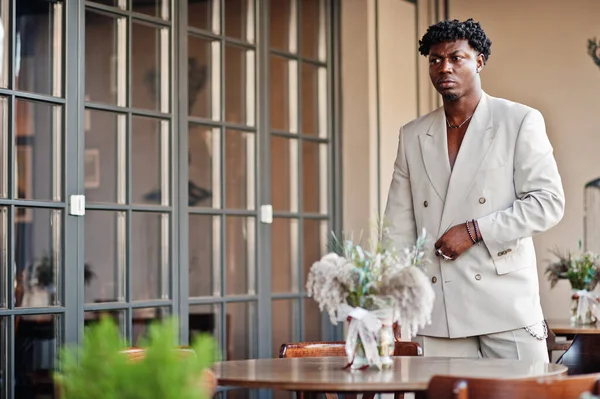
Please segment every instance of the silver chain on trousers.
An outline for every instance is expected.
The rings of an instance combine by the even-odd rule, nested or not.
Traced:
[[[545,321],[542,321],[543,330],[543,334],[541,335],[535,331],[530,327],[535,327],[533,326],[529,326],[525,327],[525,330],[530,333],[533,337],[539,340],[543,340],[547,338],[548,336],[548,331],[547,326]]]

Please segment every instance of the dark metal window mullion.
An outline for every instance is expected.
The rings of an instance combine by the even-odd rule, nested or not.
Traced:
[[[297,295],[298,322],[295,334],[298,340],[303,340],[304,311],[304,302],[302,299],[303,288],[304,236],[304,219],[303,215],[304,209],[304,201],[303,166],[303,141],[302,136],[304,132],[303,122],[302,91],[302,71],[303,65],[301,60],[302,48],[302,9],[301,0],[296,0],[296,53],[294,58],[296,62],[297,84],[297,100],[297,126],[298,144],[297,148],[298,154],[297,162],[298,172],[298,186],[297,190],[298,196],[298,264],[297,277],[298,275],[297,290]]]
[[[133,257],[132,252],[132,231],[133,213],[131,207],[133,200],[132,187],[133,175],[132,177],[133,131],[133,116],[131,111],[132,103],[132,53],[133,19],[131,15],[127,15],[127,25],[126,38],[127,42],[126,55],[126,96],[127,100],[126,105],[127,109],[126,146],[125,166],[126,176],[126,194],[125,202],[127,206],[125,222],[125,240],[126,262],[125,285],[126,319],[125,331],[128,341],[132,343],[133,337],[133,312],[131,304],[132,300],[132,261]],[[132,1],[130,0],[128,6],[128,10],[131,10]]]
[[[330,131],[331,145],[330,174],[333,180],[330,201],[331,206],[328,211],[330,213],[333,225],[332,229],[340,237],[343,229],[342,173],[341,166],[341,116],[341,44],[341,0],[329,0],[330,15],[326,23],[331,25],[327,30],[328,82],[330,105],[331,116],[328,125]],[[341,340],[343,336],[343,325],[332,326],[329,322],[327,315],[323,314],[321,319],[324,338],[330,340]]]
[[[270,90],[271,84],[269,80],[270,59],[269,22],[269,0],[255,0],[255,27],[257,48],[255,77],[257,84],[256,96],[257,106],[257,147],[258,151],[257,164],[258,169],[257,180],[257,190],[258,198],[257,207],[271,203],[271,167],[270,163],[271,155],[270,114]],[[271,272],[272,268],[271,246],[272,242],[272,225],[257,221],[257,234],[257,293],[258,297],[257,308],[257,323],[258,349],[256,353],[258,358],[264,358],[271,357],[272,325],[272,303],[271,294],[272,276]]]
[[[177,243],[178,260],[175,264],[178,269],[177,281],[174,285],[177,291],[173,293],[173,297],[177,299],[178,306],[176,310],[179,318],[180,334],[180,344],[185,345],[190,343],[189,330],[189,230],[188,216],[189,212],[188,193],[189,170],[188,161],[188,145],[189,124],[188,113],[188,44],[187,36],[188,28],[188,8],[187,1],[174,2],[175,9],[173,25],[177,32],[172,35],[176,38],[173,50],[177,61],[175,67],[177,72],[174,81],[179,95],[172,97],[179,99],[179,102],[173,101],[175,108],[172,113],[177,117],[175,132],[178,154],[178,168],[174,179],[178,181],[175,186],[178,193],[178,210],[176,215],[178,222],[176,230],[178,236]]]

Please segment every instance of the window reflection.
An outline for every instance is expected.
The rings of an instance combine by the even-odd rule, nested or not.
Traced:
[[[14,72],[16,89],[41,94],[53,95],[58,97],[62,96],[63,48],[63,2],[33,1],[15,1],[16,25]]]
[[[60,328],[61,324],[60,315],[40,314],[36,315],[16,316],[14,326],[15,333],[14,354],[14,367],[15,398],[21,398],[25,399],[43,397],[54,397],[54,387],[52,375],[55,369],[58,350],[61,344]]]

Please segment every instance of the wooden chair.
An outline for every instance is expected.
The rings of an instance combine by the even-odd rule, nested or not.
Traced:
[[[552,362],[552,355],[554,351],[567,351],[571,346],[574,340],[560,341],[556,342],[556,336],[552,330],[548,327],[548,336],[546,341],[549,358],[550,362]]]
[[[282,344],[279,353],[279,358],[319,357],[339,357],[346,356],[345,347],[345,341],[324,342],[318,341],[316,342],[308,342],[290,343]],[[394,356],[422,356],[423,352],[421,346],[415,342],[395,341]],[[327,393],[325,395],[327,399],[336,399],[338,394]],[[373,399],[375,395],[369,393],[362,396],[363,399]],[[303,392],[296,392],[297,399],[303,399],[305,396]],[[345,394],[343,398],[356,398],[356,395],[349,395]],[[396,394],[394,399],[399,399],[403,398],[403,394]]]
[[[575,377],[548,377],[533,379],[489,379],[465,378],[450,376],[434,376],[430,381],[427,393],[427,398],[444,399],[572,399],[578,399],[582,393],[587,392],[597,395],[600,391],[600,374],[591,374]]]

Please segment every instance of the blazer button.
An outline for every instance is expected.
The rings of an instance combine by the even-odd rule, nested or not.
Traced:
[[[476,280],[481,280],[482,276],[480,274],[476,274],[475,277]]]
[[[431,280],[433,284],[434,282],[434,285],[437,281],[437,277],[435,276],[433,276]]]
[[[480,197],[479,199],[479,203],[482,204],[483,204],[487,201],[486,200],[484,197]]]
[[[424,201],[423,205],[425,206],[423,207],[428,207],[428,201]]]

